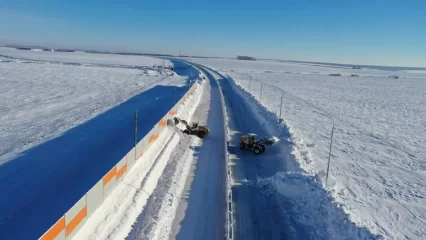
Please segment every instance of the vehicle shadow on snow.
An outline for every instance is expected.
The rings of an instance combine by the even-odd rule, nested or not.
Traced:
[[[130,151],[134,144],[134,117],[136,110],[138,114],[138,141],[152,129],[155,125],[186,92],[188,87],[163,86],[157,85],[97,116],[92,119],[69,130],[57,137],[23,152],[15,159],[0,166],[0,191],[2,196],[0,200],[0,236],[5,239],[36,239],[47,230],[96,183],[124,156]],[[25,231],[20,230],[21,226],[25,226]]]
[[[231,186],[233,197],[234,234],[236,239],[242,238],[247,232],[251,232],[254,239],[376,239],[382,237],[372,234],[366,227],[360,227],[353,223],[341,207],[337,205],[329,194],[315,177],[306,175],[298,164],[292,152],[292,143],[286,140],[281,141],[270,147],[266,147],[266,151],[262,154],[257,156],[252,152],[239,149],[239,140],[242,135],[249,132],[253,132],[266,137],[268,133],[265,129],[265,123],[274,129],[280,139],[289,139],[290,135],[288,128],[278,120],[271,123],[262,122],[263,120],[256,117],[257,113],[269,120],[272,114],[253,99],[249,102],[255,106],[249,107],[245,99],[237,92],[238,88],[232,80],[218,73],[221,78],[220,82],[226,105],[229,119],[230,137],[228,145],[230,159],[229,163],[235,183]],[[290,168],[292,172],[287,172]]]

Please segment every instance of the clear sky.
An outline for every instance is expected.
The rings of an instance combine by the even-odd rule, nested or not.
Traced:
[[[8,1],[0,0],[0,42],[5,43],[27,44],[130,52],[163,53],[193,55],[227,57],[234,57],[238,55],[248,55],[260,58],[363,64],[426,67],[426,0],[339,0],[283,0],[279,1],[257,0],[234,1],[172,0],[124,0],[120,1],[96,0],[55,0],[14,0]]]

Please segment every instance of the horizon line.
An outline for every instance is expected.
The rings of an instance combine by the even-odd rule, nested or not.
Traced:
[[[138,55],[162,56],[179,57],[205,58],[222,59],[226,59],[237,60],[237,55],[235,58],[229,57],[200,56],[192,55],[176,55],[168,53],[162,53],[164,54],[156,53],[150,53],[138,51],[118,51],[100,50],[96,50],[89,48],[82,48],[60,47],[54,48],[38,45],[11,44],[7,43],[0,43],[0,47],[5,47],[14,48],[18,47],[36,49],[66,50],[77,51],[81,51],[89,53],[98,54]],[[325,64],[345,66],[360,67],[371,67],[394,68],[400,68],[406,70],[426,70],[426,65],[425,67],[417,66],[407,66],[385,65],[374,65],[364,64],[346,63],[328,62],[324,62],[301,60],[291,60],[272,58],[259,58],[253,57],[257,60],[269,60],[287,62],[305,63],[316,64]]]

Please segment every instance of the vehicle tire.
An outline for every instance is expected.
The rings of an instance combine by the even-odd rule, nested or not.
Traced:
[[[261,153],[265,152],[265,146],[262,145],[260,146],[259,147],[261,151]]]
[[[260,148],[256,146],[256,148],[255,146],[253,150],[256,155],[259,155],[261,152]]]
[[[240,143],[240,148],[241,150],[245,149],[245,144],[244,143]]]
[[[204,132],[200,131],[197,133],[197,136],[200,138],[204,138],[205,134]]]

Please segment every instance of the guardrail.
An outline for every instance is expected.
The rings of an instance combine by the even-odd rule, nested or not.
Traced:
[[[184,104],[189,96],[193,93],[199,84],[194,83],[185,94],[151,130],[148,134],[147,134],[110,170],[83,196],[50,228],[39,238],[40,240],[61,239],[72,239],[78,231],[92,214],[101,206],[103,202],[113,191],[117,185],[134,165],[138,161],[142,160],[145,152],[149,149],[152,144],[156,141],[167,126],[167,120],[174,116],[177,112],[180,106]]]

